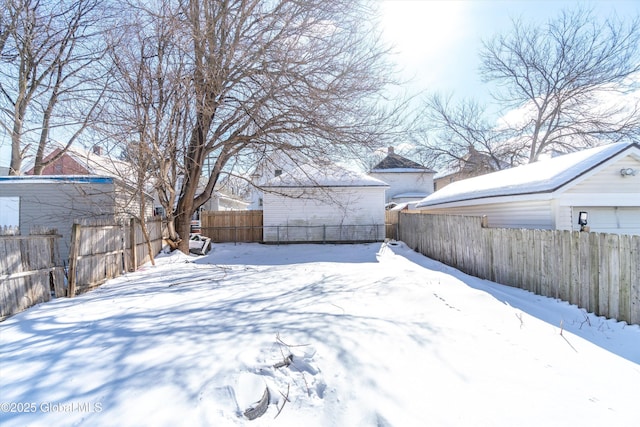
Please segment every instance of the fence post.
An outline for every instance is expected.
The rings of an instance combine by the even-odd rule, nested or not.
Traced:
[[[130,271],[137,271],[137,245],[135,229],[135,218],[131,218],[129,228],[130,226],[130,243],[131,253],[130,260],[131,262]]]
[[[75,296],[76,292],[76,272],[78,259],[79,245],[81,225],[77,223],[72,225],[72,231],[70,248],[69,255],[68,283],[67,297],[71,298]]]

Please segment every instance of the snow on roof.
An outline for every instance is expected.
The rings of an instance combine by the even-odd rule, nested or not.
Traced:
[[[284,172],[280,175],[269,180],[264,187],[388,187],[387,183],[362,173],[349,170],[333,164],[321,165],[312,165],[308,164],[289,171]]]
[[[420,168],[394,168],[376,169],[372,169],[370,173],[379,173],[377,174],[386,173],[432,173],[435,172],[427,168],[422,167]]]
[[[392,196],[392,199],[405,198],[413,198],[417,200],[421,199],[426,197],[429,193],[428,193],[421,191],[415,191],[413,192],[408,192],[396,194]]]
[[[622,142],[598,147],[560,156],[550,159],[455,182],[450,184],[430,195],[418,203],[417,207],[422,207],[445,203],[467,200],[512,195],[552,192],[614,156],[631,147],[640,150],[640,144],[628,142]]]

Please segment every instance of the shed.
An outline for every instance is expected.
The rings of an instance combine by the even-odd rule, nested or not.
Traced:
[[[489,227],[571,230],[579,230],[578,217],[581,211],[588,214],[588,225],[591,231],[624,234],[640,234],[640,144],[631,142],[622,142],[593,148],[557,157],[452,183],[417,203],[417,208],[428,213],[487,216]]]
[[[382,241],[385,237],[385,190],[389,187],[386,183],[361,173],[350,171],[329,163],[329,165],[307,165],[284,172],[264,185],[263,208],[264,242],[321,242]]]
[[[72,226],[75,221],[89,219],[112,221],[130,216],[129,212],[137,214],[139,207],[128,191],[123,190],[123,184],[113,177],[84,175],[80,176],[69,175],[61,176],[0,176],[0,206],[12,213],[0,216],[0,219],[10,220],[13,224],[0,224],[1,225],[18,225],[22,235],[29,234],[33,227],[55,228],[63,237],[60,243],[60,255],[67,260]],[[146,195],[148,203],[149,217],[151,213],[151,198]]]
[[[408,202],[414,202],[422,199],[434,192],[434,183],[433,179],[435,172],[413,161],[395,153],[394,147],[389,147],[387,156],[371,169],[370,176],[389,184],[385,199],[386,203],[395,205]]]

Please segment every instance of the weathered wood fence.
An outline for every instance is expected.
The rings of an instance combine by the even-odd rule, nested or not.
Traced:
[[[91,289],[127,271],[133,271],[140,265],[149,261],[151,256],[139,222],[133,220],[126,225],[104,224],[86,222],[73,225],[71,247],[65,279],[65,266],[59,255],[58,243],[61,236],[51,232],[21,236],[14,230],[3,230],[8,236],[0,235],[0,320],[26,309],[38,303],[49,301],[53,292],[56,297],[73,296]],[[146,221],[153,255],[160,252],[162,244],[162,222],[158,219]]]
[[[225,242],[262,242],[263,238],[263,211],[254,210],[252,211],[203,211],[200,216],[201,226],[201,234],[210,238],[214,242],[220,243]]]
[[[385,236],[387,239],[398,240],[398,227],[399,215],[400,211],[387,210],[385,213]]]
[[[482,228],[482,218],[444,215],[432,215],[413,212],[402,212],[399,218],[399,239],[418,252],[452,266],[468,274],[495,282],[528,290],[537,294],[560,299],[576,305],[596,314],[633,324],[640,324],[640,236],[565,231]]]
[[[0,320],[36,304],[50,300],[52,288],[55,292],[56,297],[64,295],[64,268],[60,259],[58,247],[58,240],[61,236],[54,231],[44,232],[33,231],[39,233],[21,237],[16,230],[2,230],[9,235],[0,235]]]
[[[100,223],[92,221],[74,224],[72,229],[68,273],[68,296],[72,297],[96,287],[113,278],[117,277],[126,271],[134,271],[140,265],[147,262],[152,258],[139,221],[131,219],[129,223],[121,225]],[[146,224],[153,254],[158,254],[162,246],[162,223],[160,219],[146,220]]]

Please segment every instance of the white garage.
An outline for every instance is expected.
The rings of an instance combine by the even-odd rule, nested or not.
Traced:
[[[486,215],[489,227],[540,229],[580,230],[578,219],[580,212],[586,213],[588,227],[595,232],[626,234],[640,234],[640,144],[623,141],[557,157],[547,160],[452,183],[419,202],[417,208],[428,213],[481,216]]]
[[[385,237],[385,190],[389,187],[386,183],[366,175],[341,168],[334,165],[307,165],[281,174],[270,181],[264,186],[263,205],[263,241],[268,242],[350,242],[383,241]]]

